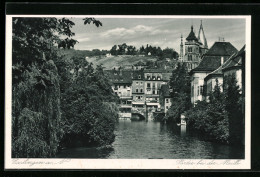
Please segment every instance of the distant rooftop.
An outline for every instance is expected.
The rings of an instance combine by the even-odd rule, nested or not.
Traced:
[[[104,74],[110,79],[112,83],[118,84],[122,83],[120,84],[131,84],[132,82],[132,71],[128,70],[104,70]]]
[[[229,42],[215,42],[212,47],[211,47],[207,53],[205,53],[202,59],[202,60],[198,66],[192,70],[191,69],[191,74],[192,72],[201,71],[206,71],[211,72],[215,70],[220,67],[221,63],[221,57],[223,57],[224,61],[224,62],[232,55],[237,52],[237,49]]]

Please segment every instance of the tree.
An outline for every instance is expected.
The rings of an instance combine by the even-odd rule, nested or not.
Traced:
[[[244,103],[244,99],[243,99],[241,91],[238,85],[237,86],[237,81],[235,75],[233,74],[229,76],[225,76],[224,81],[224,87],[225,101],[226,109],[228,114],[229,122],[229,126],[230,142],[233,144],[241,144],[244,140],[244,128],[245,130],[244,123],[244,116],[242,107]]]
[[[220,87],[217,80],[216,79],[216,84],[214,88],[213,92],[210,93],[210,100],[209,102],[203,101],[198,101],[195,106],[189,110],[185,113],[188,123],[188,127],[191,127],[197,130],[202,134],[203,134],[206,139],[213,141],[218,141],[224,143],[229,143],[229,126],[228,115],[225,106],[225,99],[224,94],[220,91]]]
[[[118,50],[118,55],[124,55],[126,51],[127,47],[126,43],[122,43],[124,44],[118,45],[119,49]]]
[[[95,72],[93,68],[89,63],[88,66],[82,68],[78,75],[73,82],[70,88],[67,88],[63,96],[63,101],[61,102],[62,108],[62,112],[64,116],[64,135],[62,141],[62,145],[69,147],[74,146],[99,145],[103,146],[111,144],[114,140],[115,137],[114,132],[115,125],[117,121],[118,115],[117,113],[118,111],[115,103],[118,99],[116,95],[114,94],[110,84],[103,72],[102,66],[97,66]]]
[[[178,63],[177,68],[172,71],[172,75],[169,82],[169,85],[172,90],[172,94],[171,92],[172,97],[179,93],[184,93],[188,95],[190,95],[190,81],[186,66],[183,64]]]
[[[12,75],[13,79],[12,90],[13,94],[12,103],[12,157],[51,157],[57,152],[60,140],[63,134],[61,121],[60,98],[60,78],[69,79],[69,75],[59,77],[59,73],[66,73],[67,69],[62,70],[62,66],[67,62],[58,60],[60,59],[57,53],[58,47],[69,48],[73,47],[77,42],[70,37],[76,35],[70,30],[74,24],[71,20],[65,18],[26,18],[14,17],[12,23],[13,28],[12,49]],[[92,22],[98,26],[102,23],[92,18],[84,18],[85,25]],[[64,39],[60,38],[61,35],[67,37]],[[56,62],[59,67],[57,70]]]
[[[173,70],[172,75],[169,82],[169,85],[172,90],[171,92],[172,104],[169,110],[168,111],[166,118],[168,122],[180,122],[180,115],[186,111],[191,107],[190,98],[190,83],[187,71],[185,65],[178,64],[177,69]]]
[[[117,52],[117,45],[114,45],[111,49],[110,51],[111,55],[115,55],[115,57],[118,53]]]

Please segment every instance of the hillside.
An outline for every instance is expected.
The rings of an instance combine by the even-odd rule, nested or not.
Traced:
[[[94,66],[102,64],[105,69],[112,69],[117,66],[120,66],[133,65],[140,61],[144,62],[144,63],[148,61],[155,61],[158,59],[154,57],[138,56],[131,56],[123,55],[125,56],[121,56],[103,57],[93,57],[87,58],[87,61],[92,62]]]
[[[70,50],[61,50],[60,53],[61,54],[65,56],[65,57],[69,59],[73,57],[74,56],[85,57],[88,62],[92,62],[94,67],[97,65],[98,65],[102,64],[105,69],[112,69],[117,66],[120,66],[133,65],[140,61],[144,62],[151,61],[156,61],[157,59],[156,57],[150,56],[138,56],[124,55],[107,57],[102,55],[103,56],[89,56],[89,51],[78,50],[74,50],[72,49]]]

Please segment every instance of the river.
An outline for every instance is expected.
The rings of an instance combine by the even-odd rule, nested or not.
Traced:
[[[153,122],[122,120],[120,119],[115,131],[116,137],[114,142],[111,148],[102,149],[94,148],[88,148],[84,147],[67,149],[63,150],[57,154],[56,158],[88,158],[129,159],[148,159],[152,158],[159,159],[244,159],[244,151],[242,148],[205,141],[194,133],[186,131],[186,126],[175,126],[175,127],[159,123],[160,122]]]

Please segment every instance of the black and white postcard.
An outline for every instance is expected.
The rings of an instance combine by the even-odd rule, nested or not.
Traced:
[[[251,169],[251,164],[251,44],[251,16],[206,16],[192,15],[186,16],[160,15],[6,15],[6,61],[5,71],[6,75],[5,90],[5,169],[12,169]]]

